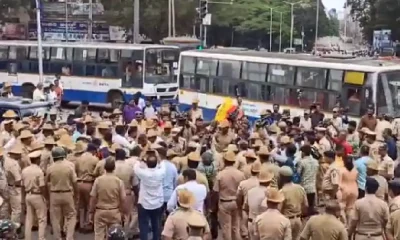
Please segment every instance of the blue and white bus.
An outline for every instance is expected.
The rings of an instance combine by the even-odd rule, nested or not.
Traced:
[[[56,74],[60,74],[60,81],[64,91],[63,102],[87,100],[91,103],[104,104],[111,103],[111,104],[130,99],[135,92],[141,91],[144,96],[154,97],[155,100],[175,101],[178,93],[178,84],[177,77],[179,54],[179,48],[175,46],[159,45],[146,45],[103,43],[83,43],[43,42],[43,62],[44,82],[53,82]],[[38,53],[37,42],[29,41],[0,41],[0,78],[2,82],[12,82],[14,94],[30,97],[34,88],[39,81],[38,68]]]
[[[222,103],[228,98],[234,98],[239,95],[243,98],[242,106],[245,113],[252,121],[258,118],[261,111],[271,109],[273,104],[279,104],[281,108],[290,110],[292,116],[302,116],[304,109],[308,109],[314,103],[318,103],[325,112],[327,117],[331,116],[329,112],[336,106],[348,107],[348,115],[355,120],[364,114],[369,106],[374,105],[377,114],[389,113],[396,117],[400,117],[400,65],[392,62],[362,58],[344,59],[319,57],[301,54],[292,54],[270,53],[262,51],[218,49],[183,51],[180,56],[180,67],[179,71],[180,91],[179,98],[180,104],[186,107],[190,106],[193,99],[197,98],[207,120],[214,118],[217,106]]]

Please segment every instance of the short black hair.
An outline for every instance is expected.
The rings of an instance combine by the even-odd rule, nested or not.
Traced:
[[[334,157],[335,159],[335,152],[331,150],[327,150],[329,151],[325,151],[324,154],[325,157],[333,159]]]
[[[370,147],[366,145],[362,145],[360,149],[360,155],[363,156],[368,156],[370,151]]]
[[[303,145],[300,150],[302,150],[300,151],[306,155],[306,156],[310,156],[311,154],[311,146],[309,145]]]
[[[197,174],[195,170],[193,169],[186,169],[182,172],[182,176],[187,178],[187,179],[191,181],[192,180],[196,180],[197,176]]]
[[[105,161],[104,168],[106,172],[110,173],[114,171],[115,169],[115,160],[111,157],[109,157],[105,159]]]
[[[116,149],[115,152],[115,156],[116,160],[125,160],[126,158],[126,151],[122,149],[118,148],[120,149]]]
[[[369,177],[367,177],[366,180],[366,185],[365,190],[366,188],[366,193],[371,194],[375,194],[377,191],[379,187],[379,184],[377,180],[373,178]]]

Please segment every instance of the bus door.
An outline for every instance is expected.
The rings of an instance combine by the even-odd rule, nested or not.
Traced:
[[[342,106],[348,109],[347,110],[349,115],[360,116],[364,115],[366,112],[368,107],[373,104],[372,87],[372,75],[364,72],[358,72],[346,71],[344,78],[344,83],[342,89]]]

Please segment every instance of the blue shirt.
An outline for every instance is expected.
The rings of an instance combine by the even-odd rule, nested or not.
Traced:
[[[358,172],[358,176],[357,180],[358,188],[362,190],[365,190],[366,181],[367,173],[367,163],[372,159],[368,156],[365,156],[360,158],[355,161],[355,165]]]
[[[386,152],[388,152],[388,156],[392,158],[394,160],[398,159],[397,158],[397,150],[396,143],[392,137],[390,137],[384,142],[386,142],[388,151]]]
[[[165,171],[166,169],[165,176],[163,182],[163,188],[164,198],[164,202],[168,202],[176,186],[178,176],[178,172],[176,166],[171,162],[167,160],[163,160],[162,162],[164,162],[165,166]]]
[[[76,143],[78,138],[83,135],[81,134],[83,133],[78,132],[80,131],[75,131],[72,136],[73,143],[74,141]]]

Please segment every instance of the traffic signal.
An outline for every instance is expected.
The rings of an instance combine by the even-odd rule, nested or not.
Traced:
[[[200,0],[200,18],[202,19],[207,15],[208,11],[208,0]]]

